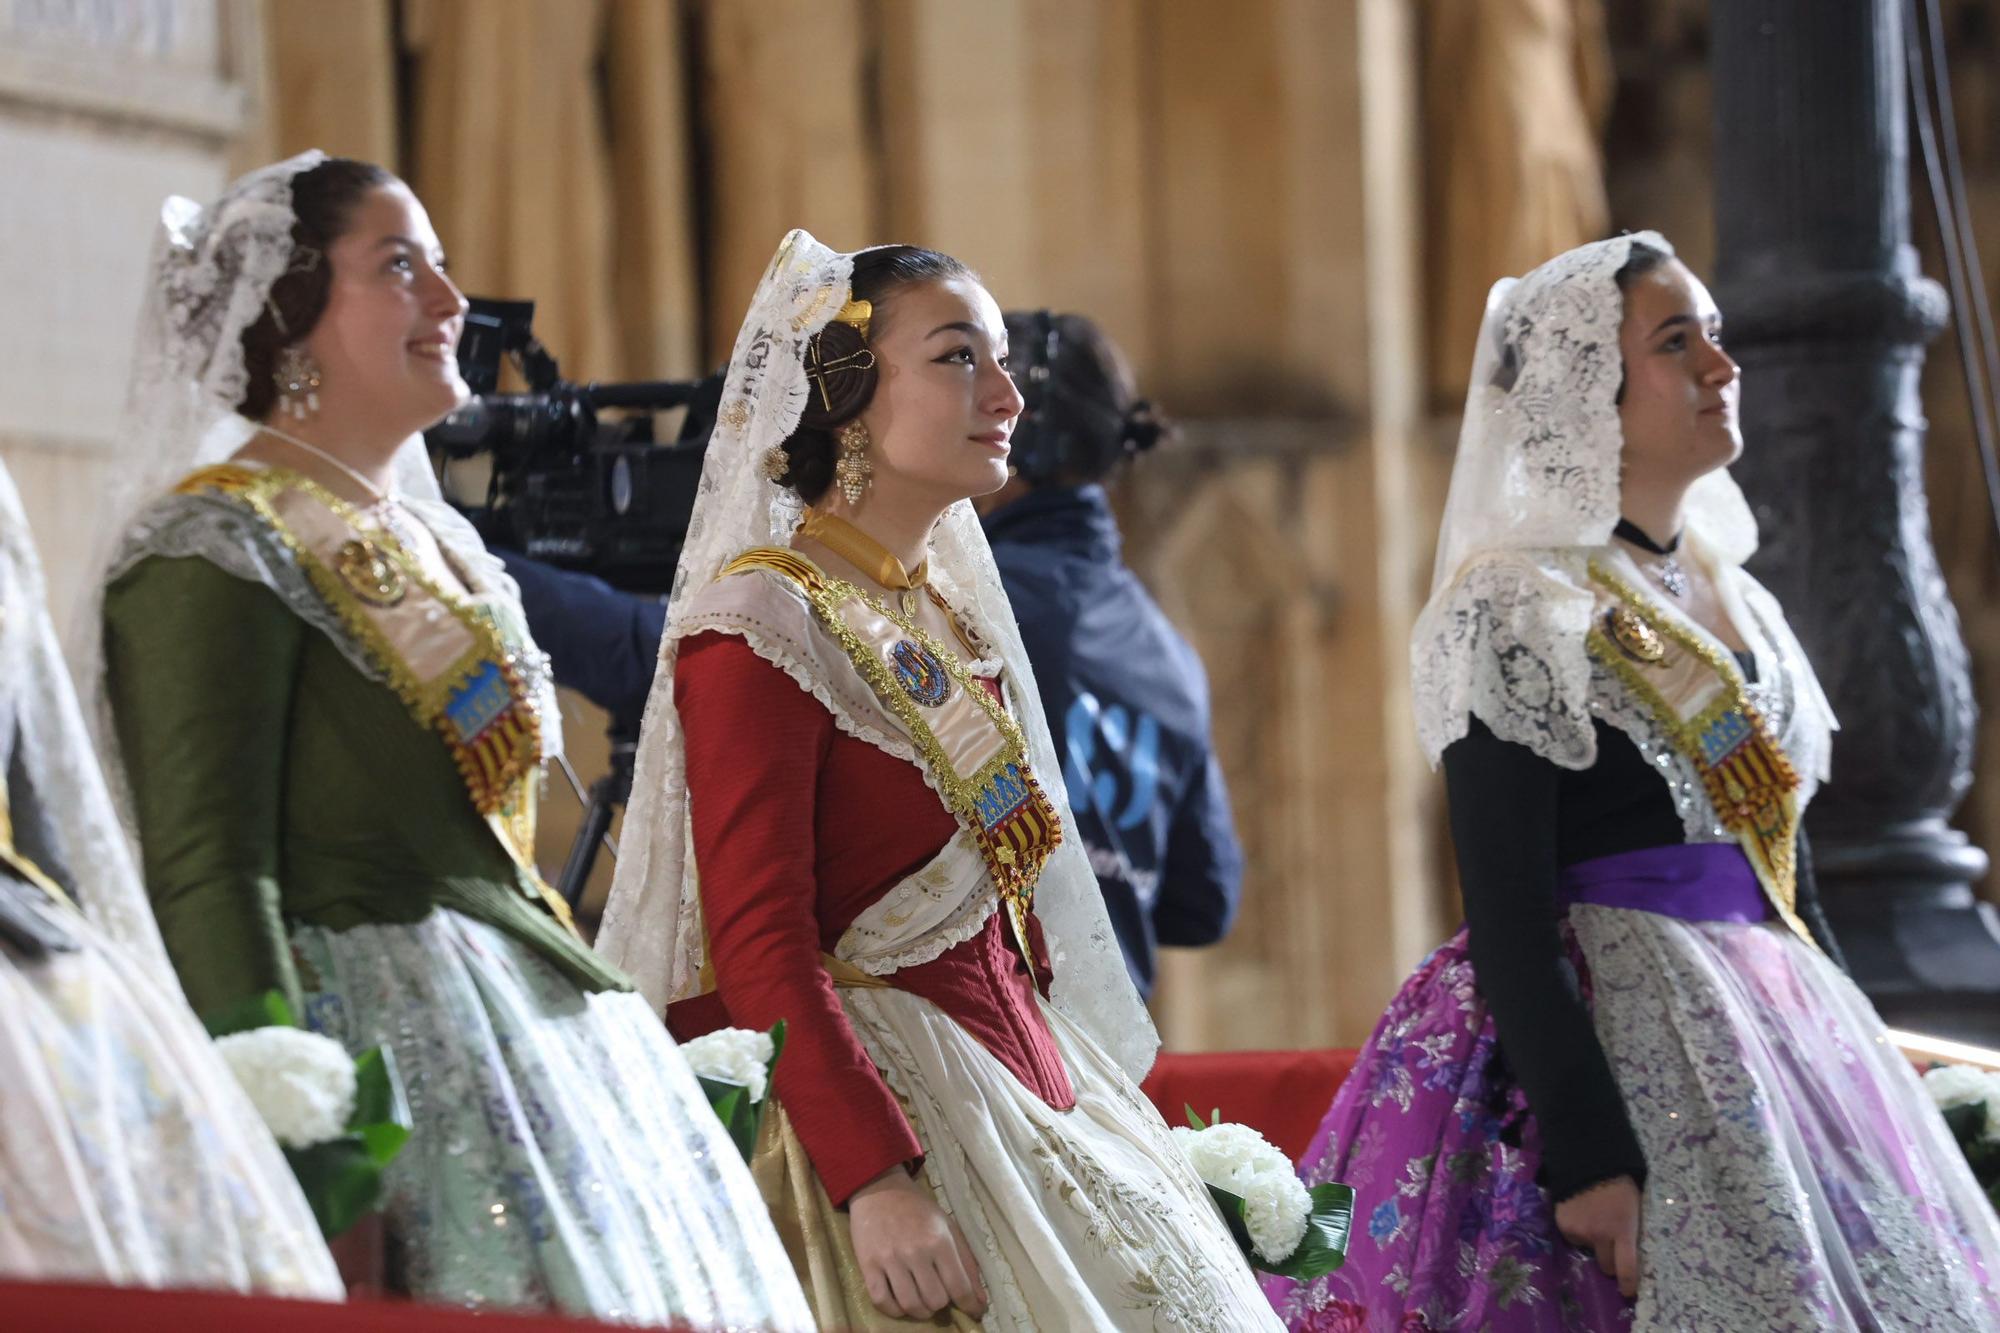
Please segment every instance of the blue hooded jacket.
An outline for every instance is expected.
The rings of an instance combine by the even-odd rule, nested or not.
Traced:
[[[1200,946],[1220,941],[1233,922],[1240,895],[1242,860],[1222,775],[1211,751],[1208,683],[1201,662],[1121,559],[1121,536],[1101,485],[1043,487],[985,517],[984,525],[1038,682],[1071,803],[1074,827],[1091,860],[1131,974],[1142,995],[1151,996],[1157,945]]]

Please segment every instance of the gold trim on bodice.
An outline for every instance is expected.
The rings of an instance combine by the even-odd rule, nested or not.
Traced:
[[[180,494],[214,494],[240,503],[269,528],[298,561],[316,591],[419,724],[438,735],[451,755],[473,805],[556,918],[574,932],[569,905],[542,880],[534,859],[537,789],[542,748],[540,707],[520,669],[519,655],[486,608],[436,582],[388,526],[369,521],[362,512],[301,474],[279,467],[222,464],[194,472],[176,488]]]
[[[1008,913],[1018,947],[1031,962],[1034,956],[1028,924],[1036,880],[1063,836],[1060,816],[1029,767],[1026,739],[1009,712],[953,651],[912,617],[853,584],[830,577],[805,555],[785,547],[747,550],[723,568],[721,578],[761,569],[782,575],[800,588],[820,624],[829,632],[906,735],[946,805],[977,846]],[[928,595],[955,626],[956,616],[933,587]]]
[[[1777,915],[1806,942],[1818,945],[1797,913],[1797,841],[1801,811],[1797,798],[1802,782],[1769,721],[1753,703],[1740,667],[1705,637],[1691,630],[1596,560],[1589,567],[1599,597],[1587,643],[1592,656],[1611,670],[1652,716],[1669,742],[1696,770],[1721,823],[1742,848]]]

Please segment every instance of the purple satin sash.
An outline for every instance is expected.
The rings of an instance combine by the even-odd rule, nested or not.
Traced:
[[[1690,921],[1763,922],[1770,914],[1760,883],[1740,847],[1732,844],[1689,844],[1655,847],[1593,859],[1568,866],[1560,872],[1558,890],[1563,906],[1579,903],[1651,912]]]

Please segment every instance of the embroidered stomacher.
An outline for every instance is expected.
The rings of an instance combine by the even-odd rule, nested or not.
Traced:
[[[832,578],[806,557],[788,548],[760,547],[742,553],[723,568],[720,578],[759,569],[781,574],[799,587],[815,614],[905,733],[948,808],[974,840],[1005,906],[1022,956],[1033,960],[1028,918],[1039,873],[1063,839],[1062,820],[1029,766],[1025,737],[1010,714],[967,669],[959,655],[907,615],[851,583]],[[953,611],[932,588],[931,599],[950,617]]]
[[[534,861],[536,786],[542,754],[541,720],[536,700],[520,670],[519,655],[485,607],[434,582],[392,532],[312,481],[287,469],[223,464],[194,472],[176,488],[180,493],[218,495],[243,506],[272,531],[302,566],[314,588],[421,727],[438,735],[453,759],[469,798],[511,857],[531,878],[543,903],[567,926],[574,929],[568,905],[542,881]]]
[[[1656,721],[1669,742],[1695,768],[1724,828],[1737,839],[1777,915],[1803,940],[1818,945],[1797,913],[1797,842],[1801,780],[1769,722],[1750,699],[1747,684],[1737,663],[1594,560],[1589,567],[1598,600],[1587,642],[1590,653],[1613,672]]]

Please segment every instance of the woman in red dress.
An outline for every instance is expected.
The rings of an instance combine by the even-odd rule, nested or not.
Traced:
[[[1005,370],[1006,329],[991,295],[954,259],[905,246],[837,255],[796,231],[780,247],[739,336],[691,527],[639,756],[627,840],[601,942],[669,1011],[681,1036],[724,1024],[790,1027],[756,1171],[823,1324],[894,1328],[906,1321],[999,1329],[1256,1329],[1277,1327],[1212,1202],[1137,1086],[1158,1044],[1126,973],[1087,862],[1063,833],[1068,811],[1026,658],[969,498],[1001,487],[1020,398]]]

